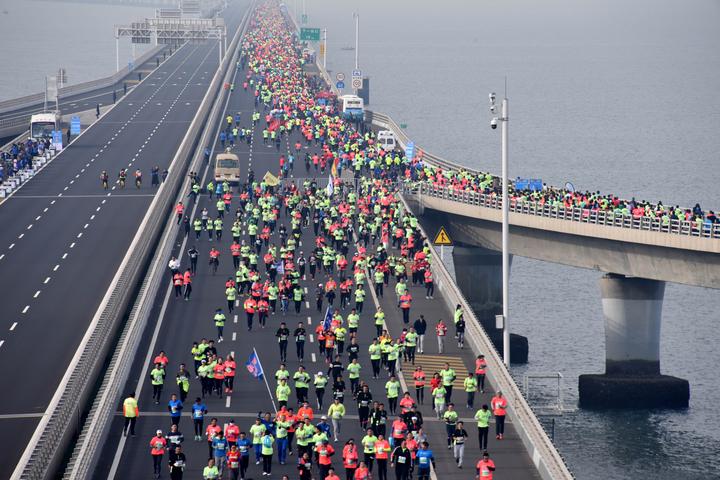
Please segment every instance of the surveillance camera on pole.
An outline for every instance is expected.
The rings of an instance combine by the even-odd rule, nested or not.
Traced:
[[[502,290],[503,300],[502,304],[503,349],[503,360],[508,369],[510,364],[510,340],[508,323],[509,305],[509,220],[508,169],[508,101],[506,93],[501,103],[501,117],[493,116],[490,122],[491,129],[496,130],[499,122],[502,122],[501,131],[502,135]],[[492,115],[497,115],[496,96],[494,92],[489,94],[490,110]]]

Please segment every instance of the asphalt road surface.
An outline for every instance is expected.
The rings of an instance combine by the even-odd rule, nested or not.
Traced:
[[[82,135],[30,181],[0,205],[0,259],[0,362],[19,367],[2,369],[0,383],[9,389],[0,399],[0,447],[4,453],[0,471],[0,478],[8,478],[54,393],[65,370],[100,303],[156,191],[150,184],[150,169],[157,164],[161,172],[168,167],[201,101],[218,66],[217,43],[213,41],[206,44],[185,46]],[[107,192],[101,188],[100,173],[106,169],[113,182],[123,166],[131,173],[125,190],[114,184]],[[246,2],[238,2],[226,12],[228,34],[235,33],[245,9]],[[143,184],[138,190],[131,179],[136,168],[143,172]]]
[[[227,316],[223,343],[216,343],[219,357],[233,354],[237,363],[234,392],[221,398],[213,397],[204,399],[209,411],[204,425],[214,416],[222,426],[231,419],[246,432],[259,412],[273,412],[271,398],[264,383],[251,377],[244,366],[254,347],[258,352],[274,396],[276,384],[274,374],[281,362],[275,333],[281,321],[286,322],[291,333],[301,320],[311,333],[324,316],[326,301],[320,313],[315,308],[314,286],[327,279],[322,273],[313,281],[309,274],[301,283],[307,290],[307,301],[298,315],[292,308],[290,313],[272,315],[264,329],[255,324],[248,332],[242,304],[244,297],[239,295],[239,305],[232,314],[228,314],[224,291],[225,281],[235,273],[229,251],[232,240],[230,229],[238,203],[236,189],[230,215],[226,215],[222,240],[209,241],[204,231],[199,241],[191,231],[189,238],[179,231],[174,254],[182,260],[181,272],[189,266],[187,251],[193,244],[201,253],[190,302],[176,297],[169,282],[156,298],[152,318],[158,318],[157,323],[149,325],[125,391],[138,393],[140,413],[135,437],[123,437],[120,405],[107,443],[101,454],[95,478],[152,478],[153,467],[148,443],[158,428],[167,433],[170,423],[166,405],[171,393],[177,393],[175,374],[181,362],[193,372],[192,342],[204,338],[217,340],[213,317],[216,308],[222,308]],[[452,316],[437,293],[436,300],[424,299],[424,288],[410,287],[414,297],[412,319],[422,312],[430,323],[425,356],[419,356],[416,364],[423,364],[429,379],[447,359],[455,366],[459,379],[465,378],[462,369],[475,364],[471,352],[449,345],[445,356],[432,355],[436,350],[435,336],[431,332],[435,321],[439,316],[451,321]],[[474,474],[474,464],[479,458],[476,423],[468,420],[465,427],[470,436],[465,456],[465,470],[458,470],[447,447],[444,423],[435,420],[428,391],[422,410],[438,466],[438,475],[466,478]],[[539,478],[511,423],[506,429],[506,439],[498,443],[491,434],[490,450],[498,466],[498,478]],[[277,174],[279,155],[288,153],[298,134],[294,133],[289,142],[283,141],[280,151],[262,142],[262,120],[254,130],[252,145],[240,144],[232,150],[240,155],[243,179],[250,167],[259,179],[268,171]],[[193,441],[193,425],[188,411],[196,396],[200,396],[200,384],[194,373],[179,430],[185,435],[184,450],[188,462],[184,478],[202,478],[202,468],[207,465],[207,443]],[[375,332],[372,319],[376,309],[369,291],[361,317],[359,333],[361,378],[368,383],[375,399],[387,403],[384,386],[387,376],[374,381],[367,351]],[[363,435],[357,420],[357,408],[350,395],[346,395],[347,414],[333,460],[336,467],[341,467],[340,453],[346,440],[352,437],[358,444]],[[161,349],[168,355],[169,362],[162,401],[156,406],[153,401],[149,375],[152,360]],[[250,115],[255,109],[251,92],[237,90],[230,97],[225,114],[242,113],[241,127],[251,127]],[[384,298],[379,299],[387,315],[388,327],[393,335],[399,335],[402,325],[402,318],[395,299],[393,280]],[[311,375],[320,371],[327,372],[328,366],[319,354],[317,340],[310,335],[303,364]],[[275,454],[272,475],[278,478],[284,473],[296,479],[295,456],[288,457],[287,465],[279,465]],[[305,229],[298,249],[308,255],[315,245],[312,229]],[[213,275],[208,264],[208,252],[213,245],[221,251],[219,271]],[[460,406],[461,417],[472,418],[475,412],[464,408],[464,392],[457,387],[452,399]],[[214,218],[215,202],[202,195],[193,211],[193,220],[205,206]],[[293,374],[299,365],[291,338],[289,342],[287,368]],[[248,479],[260,478],[261,469],[252,455]],[[322,413],[314,406],[316,419],[327,412],[332,389],[328,386]],[[294,178],[307,177],[301,158],[295,165]],[[203,187],[213,175],[213,166],[209,164],[201,174]],[[476,400],[476,405],[489,402],[493,392],[491,387]],[[318,175],[318,182],[323,188],[327,181],[327,175]],[[290,224],[283,211],[278,223]],[[165,455],[163,466],[163,479],[168,477]],[[309,396],[312,404],[316,398],[311,387]],[[405,367],[405,375],[412,375],[412,367]],[[278,244],[279,238],[276,233],[270,240]],[[289,404],[295,406],[294,389]],[[304,151],[314,152],[318,147],[312,146]],[[213,153],[222,151],[218,142]]]

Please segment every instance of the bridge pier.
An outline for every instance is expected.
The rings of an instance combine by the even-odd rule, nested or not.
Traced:
[[[479,247],[459,246],[455,245],[453,249],[453,260],[457,284],[470,304],[476,316],[488,334],[495,347],[502,356],[503,351],[502,330],[495,328],[495,316],[502,313],[502,256],[500,252]],[[511,334],[510,342],[512,363],[528,363],[528,341],[526,337],[515,334]],[[512,264],[512,255],[509,260]]]
[[[660,374],[660,336],[665,282],[613,274],[602,276],[600,282],[606,341],[606,373],[600,374],[580,375],[579,380],[579,402],[581,407],[600,408],[687,408],[689,401],[689,384],[687,380]]]

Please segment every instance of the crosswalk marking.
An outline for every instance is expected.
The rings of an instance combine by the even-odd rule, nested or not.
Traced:
[[[429,382],[435,372],[439,372],[445,367],[445,363],[449,364],[451,368],[455,370],[456,379],[453,383],[453,388],[464,389],[463,383],[469,369],[464,363],[461,357],[455,356],[421,354],[416,356],[415,361],[415,366],[422,366],[426,376],[426,386],[429,386]],[[413,375],[415,367],[407,362],[403,362],[403,367],[402,372],[408,386],[414,385]]]

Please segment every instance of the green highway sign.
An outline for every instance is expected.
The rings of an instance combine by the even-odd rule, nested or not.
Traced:
[[[306,28],[301,28],[300,37],[301,40],[314,41],[320,41],[320,28]]]

